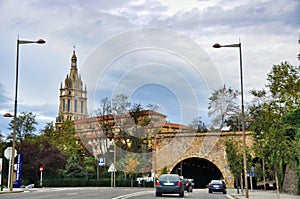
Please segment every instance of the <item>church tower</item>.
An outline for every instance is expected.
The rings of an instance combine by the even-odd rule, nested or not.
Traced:
[[[78,119],[87,118],[87,94],[86,85],[84,89],[83,90],[83,85],[80,74],[79,76],[78,74],[77,65],[77,58],[75,53],[75,49],[74,48],[73,53],[73,54],[71,58],[71,65],[70,74],[67,74],[66,78],[65,79],[64,86],[62,82],[60,86],[59,107],[58,116],[56,119],[56,127],[58,127],[63,123],[68,120],[73,121]]]

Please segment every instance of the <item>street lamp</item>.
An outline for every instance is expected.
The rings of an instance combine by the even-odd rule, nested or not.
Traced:
[[[15,155],[16,139],[16,125],[17,107],[17,102],[18,84],[18,73],[19,55],[19,45],[22,44],[32,44],[30,43],[42,44],[47,43],[42,39],[40,39],[36,41],[21,40],[20,41],[18,36],[17,42],[17,46],[16,65],[16,74],[15,91],[15,95],[14,114],[13,116],[14,120],[13,132],[12,143],[12,157],[16,156]],[[14,162],[14,158],[12,158],[10,167],[11,171],[9,178],[10,179],[10,183],[9,190],[12,191],[13,191],[13,176]]]
[[[242,63],[242,59],[241,46],[241,42],[240,42],[237,44],[221,45],[217,43],[213,45],[214,48],[229,47],[237,47],[239,48],[240,62],[240,75],[241,93],[241,100],[242,118],[242,122],[243,140],[243,159],[244,169],[245,187],[245,197],[248,198],[249,196],[248,190],[247,171],[247,165],[246,148],[246,144],[245,125],[245,121],[244,104],[243,85],[243,80]]]

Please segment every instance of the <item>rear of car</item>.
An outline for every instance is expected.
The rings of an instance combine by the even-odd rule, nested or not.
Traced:
[[[156,183],[156,196],[160,196],[163,194],[179,194],[180,198],[184,196],[184,188],[183,183],[178,174],[163,174]]]
[[[223,192],[223,194],[227,194],[226,184],[225,183],[223,180],[213,180],[209,183],[208,187],[208,191],[209,193],[218,192]]]

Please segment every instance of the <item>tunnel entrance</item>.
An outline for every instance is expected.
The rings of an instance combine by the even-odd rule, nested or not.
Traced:
[[[205,188],[212,179],[223,179],[223,176],[221,172],[216,165],[209,161],[205,159],[201,158],[189,158],[180,162],[175,166],[171,172],[171,173],[176,174],[177,174],[184,177],[185,178],[189,178],[194,179],[195,187],[196,188]]]

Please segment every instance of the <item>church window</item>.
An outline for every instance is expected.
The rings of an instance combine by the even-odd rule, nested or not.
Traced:
[[[67,111],[70,112],[70,99],[68,99],[67,107]]]
[[[74,105],[74,112],[77,112],[77,100],[75,98]]]
[[[83,113],[83,108],[84,106],[83,101],[81,101],[81,113]]]
[[[63,103],[62,107],[63,105],[63,111],[65,111],[65,101],[64,99],[62,103]]]

